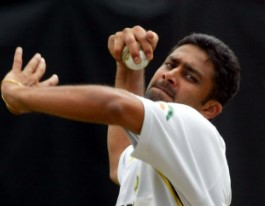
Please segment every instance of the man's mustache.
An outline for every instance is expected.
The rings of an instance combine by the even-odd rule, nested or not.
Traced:
[[[154,87],[159,89],[163,91],[164,92],[173,99],[175,99],[176,93],[176,92],[173,88],[171,84],[167,81],[163,80],[159,80],[155,82],[151,85],[151,88]]]

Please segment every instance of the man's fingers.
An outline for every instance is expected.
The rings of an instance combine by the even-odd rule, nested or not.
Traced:
[[[139,51],[139,43],[149,61],[153,59],[153,53],[155,48],[156,48],[158,40],[158,36],[155,32],[151,31],[152,30],[147,31],[143,28],[142,27],[137,25],[132,28],[126,28],[119,32],[114,33],[116,34],[110,36],[108,40],[108,48],[111,54],[116,60],[116,61],[121,62],[122,58],[122,53],[125,46],[127,46],[130,54],[132,57],[135,63],[138,63],[137,64],[141,62]]]
[[[26,66],[24,70],[25,73],[31,74],[35,72],[36,71],[41,60],[41,55],[38,53],[36,53],[31,59],[27,65]]]
[[[117,61],[121,61],[122,59],[122,52],[124,47],[126,43],[125,42],[125,37],[123,32],[116,32],[115,34],[110,36],[109,38],[108,45],[109,50],[111,54],[115,59]]]
[[[141,41],[141,45],[144,52],[148,60],[152,60],[153,58],[153,54],[155,49],[157,45],[158,39],[158,35],[154,32],[150,30],[146,32],[144,37]]]
[[[147,32],[147,33],[146,37],[149,42],[152,46],[153,49],[155,49],[157,45],[159,39],[158,35],[154,32],[150,30]]]
[[[23,51],[21,47],[17,47],[15,51],[13,65],[12,64],[12,69],[14,72],[18,72],[21,71],[23,62],[22,59],[22,57]]]
[[[125,40],[125,46],[126,44],[129,50],[129,52],[133,59],[136,64],[140,63],[141,59],[140,61],[139,52],[141,43],[139,42],[137,38],[131,30],[125,35],[125,37],[124,42]],[[124,49],[124,46],[123,47]]]
[[[40,86],[54,86],[58,85],[59,81],[59,79],[57,75],[55,74],[54,73],[51,77],[46,80],[39,83]]]
[[[114,41],[115,35],[110,35],[108,39],[108,49],[111,54],[112,54]]]
[[[38,81],[42,78],[46,70],[46,63],[44,59],[45,58],[41,58],[37,66],[36,67],[34,75]]]
[[[136,39],[140,44],[148,60],[152,60],[153,58],[153,53],[156,47],[158,40],[158,35],[154,32],[150,30],[147,31],[143,28],[139,26],[136,26],[132,28],[134,34]]]

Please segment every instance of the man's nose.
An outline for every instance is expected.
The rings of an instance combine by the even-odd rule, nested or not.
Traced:
[[[179,81],[180,70],[179,68],[175,68],[169,71],[164,72],[163,75],[163,79],[164,79],[174,86],[177,86]]]

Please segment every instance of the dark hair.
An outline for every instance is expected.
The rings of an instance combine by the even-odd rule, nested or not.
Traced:
[[[177,48],[183,45],[187,44],[191,44],[197,46],[202,49],[208,54],[209,58],[213,64],[215,69],[214,84],[213,88],[211,92],[205,101],[205,102],[210,99],[214,99],[224,105],[233,98],[239,89],[240,79],[240,66],[237,58],[232,50],[223,42],[215,37],[210,35],[197,33],[194,33],[185,37],[181,40],[176,45],[171,52],[172,52]]]

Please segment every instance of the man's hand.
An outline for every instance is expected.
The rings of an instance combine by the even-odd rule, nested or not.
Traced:
[[[129,50],[130,53],[133,59],[136,64],[140,63],[141,60],[139,54],[139,48],[138,43],[139,43],[143,50],[146,56],[149,61],[153,59],[153,53],[156,47],[158,40],[158,35],[154,32],[150,30],[147,31],[143,28],[139,26],[135,26],[132,28],[126,28],[119,32],[115,33],[115,34],[110,36],[108,40],[108,47],[109,51],[114,59],[116,60],[117,64],[121,66],[125,66],[122,61],[122,53],[125,46],[126,45],[128,46]]]
[[[13,102],[14,98],[18,95],[16,88],[21,87],[26,87],[53,86],[57,85],[59,81],[57,75],[53,75],[49,78],[43,81],[40,81],[44,74],[46,69],[46,64],[44,60],[39,53],[35,54],[28,63],[22,71],[22,67],[23,63],[22,58],[22,48],[18,47],[15,52],[13,64],[12,68],[6,75],[2,81],[1,85],[1,89],[2,97],[7,107],[12,113],[17,114],[21,113],[19,106]]]

